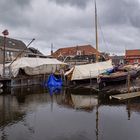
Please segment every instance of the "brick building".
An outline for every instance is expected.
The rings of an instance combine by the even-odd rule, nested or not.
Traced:
[[[94,62],[96,57],[96,53],[98,53],[99,57],[100,56],[100,52],[97,52],[96,49],[90,45],[80,45],[82,46],[77,46],[71,47],[61,48],[56,51],[52,54],[52,56],[58,59],[64,61],[64,60],[71,61],[69,60],[81,61]]]
[[[126,63],[131,64],[140,63],[140,50],[138,49],[134,49],[136,50],[126,50],[125,53],[125,59]]]

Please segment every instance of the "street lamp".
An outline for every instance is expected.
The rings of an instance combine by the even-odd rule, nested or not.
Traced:
[[[4,36],[3,49],[3,77],[5,77],[5,52],[6,40],[6,36],[10,34],[9,33],[7,29],[2,32],[2,33]]]

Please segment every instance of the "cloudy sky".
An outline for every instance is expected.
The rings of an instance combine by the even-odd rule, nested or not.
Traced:
[[[51,46],[50,48],[52,42],[54,46],[54,51],[61,47],[66,47],[79,45],[90,44],[95,46],[94,9],[94,0],[0,0],[0,29],[1,33],[4,29],[9,29],[9,37],[21,40],[27,44],[31,41],[32,37],[36,39],[31,46],[37,48],[46,55],[50,54]],[[123,54],[126,49],[140,49],[140,0],[97,0],[98,20],[99,46],[99,50],[103,52],[108,52],[112,54]]]

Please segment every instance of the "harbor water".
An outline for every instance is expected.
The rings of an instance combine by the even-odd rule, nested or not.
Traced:
[[[37,86],[32,87],[27,87],[8,89],[8,91],[3,91],[0,95],[0,140],[140,140],[140,135],[139,131],[140,127],[140,98],[135,99],[121,102],[113,100],[108,99],[103,96],[100,97],[89,92],[91,90],[74,90],[62,88],[52,89],[48,89],[43,87]]]

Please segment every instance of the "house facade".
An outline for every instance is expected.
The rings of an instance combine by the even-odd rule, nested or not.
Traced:
[[[125,56],[119,56],[115,55],[110,57],[112,59],[112,63],[117,66],[118,65],[125,64]]]
[[[94,62],[96,57],[96,54],[97,52],[100,57],[100,53],[98,52],[97,51],[95,48],[90,45],[80,45],[82,46],[77,46],[71,47],[61,48],[56,51],[53,54],[52,52],[52,56],[58,59],[59,60],[67,62],[70,61],[77,61],[77,62],[79,61]]]
[[[32,47],[28,48],[26,46],[24,42],[23,41],[10,38],[6,38],[5,45],[5,63],[7,63],[12,62],[18,55],[18,58],[23,57],[45,57],[40,51]],[[4,37],[2,36],[0,36],[0,64],[3,64],[4,54]]]
[[[140,63],[140,49],[137,49],[133,50],[126,50],[125,53],[125,60],[127,64],[133,64]]]
[[[19,52],[23,51],[25,48],[25,50],[19,57],[27,56],[27,53],[30,51],[26,50],[26,46],[22,41],[14,39],[8,38],[6,38],[5,45],[5,63],[7,63],[13,61],[19,54]],[[3,62],[4,56],[4,37],[2,36],[0,36],[0,64],[4,63]]]

